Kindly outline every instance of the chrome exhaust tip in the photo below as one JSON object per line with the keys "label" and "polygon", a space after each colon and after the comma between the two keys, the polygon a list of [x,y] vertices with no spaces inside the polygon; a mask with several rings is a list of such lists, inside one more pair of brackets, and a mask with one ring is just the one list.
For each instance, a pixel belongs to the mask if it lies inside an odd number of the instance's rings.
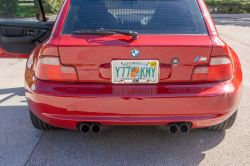
{"label": "chrome exhaust tip", "polygon": [[169,132],[173,134],[177,133],[179,130],[178,124],[177,126],[175,123],[171,123],[167,125],[168,129]]}
{"label": "chrome exhaust tip", "polygon": [[90,125],[86,123],[82,124],[80,127],[80,131],[83,133],[88,133],[90,130]]}
{"label": "chrome exhaust tip", "polygon": [[101,125],[99,124],[93,124],[91,127],[91,131],[94,133],[99,133],[101,130]]}
{"label": "chrome exhaust tip", "polygon": [[183,134],[185,134],[189,132],[190,128],[188,124],[186,123],[181,123],[180,125],[179,123],[180,132]]}

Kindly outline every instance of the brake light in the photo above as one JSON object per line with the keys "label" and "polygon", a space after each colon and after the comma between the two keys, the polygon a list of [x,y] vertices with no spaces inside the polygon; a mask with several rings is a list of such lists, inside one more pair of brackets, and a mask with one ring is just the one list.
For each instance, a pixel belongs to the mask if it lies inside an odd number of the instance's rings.
{"label": "brake light", "polygon": [[36,69],[35,74],[38,79],[49,81],[68,82],[78,82],[78,78],[77,73],[75,67],[71,66],[62,65],[60,62],[59,58],[57,57],[55,57],[43,56],[39,58]]}
{"label": "brake light", "polygon": [[192,79],[191,83],[192,82],[215,82],[229,80],[231,77],[232,79],[233,73],[232,66],[230,58],[227,56],[220,57],[222,56],[218,57],[211,57],[210,63],[209,65],[201,66],[196,66],[193,72]]}

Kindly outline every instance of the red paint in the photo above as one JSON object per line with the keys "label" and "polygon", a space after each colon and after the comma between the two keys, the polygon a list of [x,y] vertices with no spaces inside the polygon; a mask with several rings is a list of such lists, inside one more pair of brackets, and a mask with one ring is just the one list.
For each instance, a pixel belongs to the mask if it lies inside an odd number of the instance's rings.
{"label": "red paint", "polygon": [[[239,59],[237,55],[233,50],[233,49],[228,46],[219,36],[215,25],[209,12],[203,0],[197,0],[203,15],[203,17],[207,27],[211,40],[213,47],[211,56],[218,56],[225,55],[229,55],[232,61],[233,66],[234,70],[236,70],[240,68],[240,63]],[[232,55],[233,54],[235,55]]]}
{"label": "red paint", "polygon": [[214,23],[210,14],[206,6],[206,5],[203,0],[197,0],[198,3],[200,7],[201,11],[203,15],[204,20],[206,24],[208,32],[209,32],[209,35],[214,36],[218,35],[218,33]]}
{"label": "red paint", "polygon": [[237,70],[241,68],[241,65],[240,60],[238,56],[235,52],[231,47],[229,47],[230,51],[229,52],[231,56],[230,56],[233,62],[234,66],[234,70]]}
{"label": "red paint", "polygon": [[58,36],[54,36],[52,35],[47,41],[43,43],[42,48],[40,50],[39,56],[42,55],[56,56],[60,56],[58,54],[58,44],[60,37]]}
{"label": "red paint", "polygon": [[[46,122],[59,127],[75,129],[78,122],[97,122],[106,125],[162,125],[172,122],[185,121],[189,121],[193,123],[192,128],[198,128],[205,127],[217,124],[223,121],[233,114],[237,107],[240,101],[242,86],[242,74],[241,70],[237,70],[231,80],[219,83],[199,83],[193,84],[189,83],[175,84],[129,85],[99,84],[80,83],[78,84],[70,84],[47,82],[35,79],[31,81],[34,76],[34,72],[27,69],[25,79],[30,81],[25,83],[26,96],[30,109],[40,118]],[[75,106],[76,112],[73,116],[67,110],[67,106]]]}
{"label": "red paint", "polygon": [[53,28],[52,35],[53,36],[60,36],[61,34],[62,29],[64,24],[65,19],[67,15],[68,9],[70,5],[71,0],[65,0],[59,12]]}
{"label": "red paint", "polygon": [[[131,40],[131,37],[119,35],[112,36],[82,35],[65,35],[60,37],[59,46],[58,45],[60,58],[62,63],[75,66],[78,72],[79,82],[90,82],[111,83],[110,75],[102,76],[99,67],[105,64],[111,63],[112,60],[135,60],[129,55],[131,48],[139,48],[142,54],[136,59],[141,60],[158,60],[162,63],[171,65],[171,76],[167,77],[162,75],[169,75],[169,73],[164,73],[163,69],[161,73],[160,83],[173,82],[190,82],[193,69],[197,65],[208,64],[212,48],[212,44],[208,35],[138,35],[138,40]],[[179,61],[178,67],[171,64],[172,59],[178,57]],[[207,57],[207,61],[199,61],[195,62],[196,57],[203,57]]]}

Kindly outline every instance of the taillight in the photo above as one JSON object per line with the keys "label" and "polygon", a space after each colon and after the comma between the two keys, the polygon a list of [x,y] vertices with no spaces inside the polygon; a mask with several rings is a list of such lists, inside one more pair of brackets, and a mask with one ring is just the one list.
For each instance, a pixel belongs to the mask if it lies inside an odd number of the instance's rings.
{"label": "taillight", "polygon": [[62,65],[60,62],[59,58],[57,57],[55,57],[43,56],[39,58],[36,69],[35,74],[38,79],[49,81],[66,82],[78,82],[78,78],[77,73],[75,67],[71,66]]}
{"label": "taillight", "polygon": [[228,80],[232,78],[233,74],[232,66],[230,58],[226,56],[221,56],[217,57],[211,57],[210,63],[209,65],[201,66],[196,66],[193,72],[192,78],[192,82],[215,82]]}

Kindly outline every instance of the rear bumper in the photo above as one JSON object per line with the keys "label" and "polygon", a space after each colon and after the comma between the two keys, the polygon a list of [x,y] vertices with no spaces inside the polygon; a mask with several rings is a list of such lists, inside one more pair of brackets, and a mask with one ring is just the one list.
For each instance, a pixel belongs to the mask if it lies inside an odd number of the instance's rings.
{"label": "rear bumper", "polygon": [[192,128],[200,128],[215,125],[225,120],[229,117],[236,111],[240,101],[242,86],[242,73],[241,69],[237,70],[231,80],[219,83],[185,84],[162,84],[140,85],[89,84],[66,84],[41,81],[35,78],[34,73],[26,68],[25,83],[25,88],[26,96],[29,107],[34,114],[44,121],[52,125],[63,128],[73,129],[77,129],[76,124],[79,122],[96,122],[105,125],[163,125],[172,122],[176,122],[185,121],[192,122]]}

